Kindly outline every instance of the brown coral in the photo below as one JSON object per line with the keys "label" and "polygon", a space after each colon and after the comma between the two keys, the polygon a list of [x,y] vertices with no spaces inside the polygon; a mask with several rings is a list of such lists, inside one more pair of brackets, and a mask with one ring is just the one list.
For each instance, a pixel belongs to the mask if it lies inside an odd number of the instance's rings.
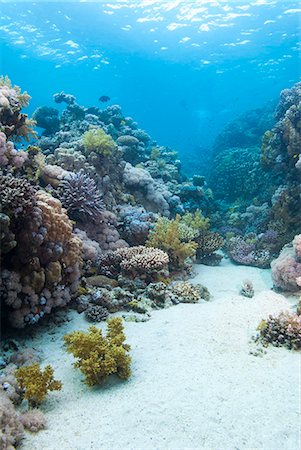
{"label": "brown coral", "polygon": [[61,390],[62,386],[61,382],[54,379],[53,374],[54,373],[53,369],[49,364],[45,368],[43,372],[37,362],[33,364],[28,366],[24,366],[16,370],[15,375],[18,382],[20,386],[24,391],[24,398],[28,401],[30,406],[35,406],[43,402],[47,395],[48,391]]}

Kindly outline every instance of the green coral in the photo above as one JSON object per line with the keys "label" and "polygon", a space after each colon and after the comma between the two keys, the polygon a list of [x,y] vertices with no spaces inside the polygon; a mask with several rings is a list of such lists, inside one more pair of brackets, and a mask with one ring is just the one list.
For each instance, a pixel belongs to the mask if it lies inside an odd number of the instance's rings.
{"label": "green coral", "polygon": [[15,375],[20,388],[24,390],[24,398],[28,401],[30,406],[35,406],[43,401],[47,395],[48,391],[61,390],[62,386],[61,382],[54,379],[53,376],[53,369],[49,364],[45,367],[44,371],[42,371],[39,364],[37,363],[30,365],[21,367],[15,371]]}
{"label": "green coral", "polygon": [[109,156],[115,153],[117,147],[114,141],[111,136],[107,134],[104,130],[99,128],[100,129],[91,129],[83,134],[83,144],[85,149],[87,153],[95,152],[103,156]]}
{"label": "green coral", "polygon": [[197,247],[197,244],[191,240],[184,242],[181,227],[181,218],[178,214],[175,219],[171,220],[163,217],[159,218],[150,234],[149,238],[146,245],[152,247],[159,248],[167,253],[170,260],[170,269],[179,269],[183,267],[186,259],[194,255]]}
{"label": "green coral", "polygon": [[181,222],[199,233],[203,232],[208,230],[210,225],[210,220],[202,215],[202,212],[199,210],[197,210],[193,213],[187,213],[181,218]]}
{"label": "green coral", "polygon": [[128,379],[131,374],[130,366],[131,362],[131,358],[129,354],[130,346],[124,343],[126,338],[124,332],[122,319],[117,317],[107,320],[107,332],[106,336],[102,336],[102,331],[94,326],[90,327],[88,332],[75,331],[64,336],[64,340],[68,352],[73,354],[74,357],[78,359],[74,364],[75,367],[80,369],[85,376],[85,381],[87,385],[92,386],[102,383],[108,375],[116,373],[122,379]]}

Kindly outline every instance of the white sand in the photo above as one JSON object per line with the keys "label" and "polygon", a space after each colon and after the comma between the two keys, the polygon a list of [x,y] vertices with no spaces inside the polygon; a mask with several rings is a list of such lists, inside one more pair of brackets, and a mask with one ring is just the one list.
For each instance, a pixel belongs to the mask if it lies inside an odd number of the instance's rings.
{"label": "white sand", "polygon": [[[155,312],[148,323],[125,323],[128,342],[132,345],[133,375],[127,383],[111,380],[101,388],[90,389],[83,384],[81,373],[72,367],[73,358],[62,349],[62,335],[76,329],[86,329],[88,325],[83,316],[75,314],[73,321],[56,330],[54,334],[35,338],[33,344],[44,349],[46,362],[54,366],[57,378],[63,380],[64,386],[61,392],[50,394],[44,406],[48,421],[48,429],[26,438],[22,448],[30,450],[176,450],[201,449],[216,450],[237,449],[300,450],[300,355],[283,348],[269,348],[264,356],[255,356],[249,353],[257,348],[250,338],[263,316],[289,308],[289,301],[269,290],[271,284],[269,271],[236,266],[226,261],[219,267],[196,266],[197,276],[193,281],[205,283],[214,295],[212,302],[196,304],[183,304]],[[252,300],[236,295],[244,278],[252,279],[257,294]]]}

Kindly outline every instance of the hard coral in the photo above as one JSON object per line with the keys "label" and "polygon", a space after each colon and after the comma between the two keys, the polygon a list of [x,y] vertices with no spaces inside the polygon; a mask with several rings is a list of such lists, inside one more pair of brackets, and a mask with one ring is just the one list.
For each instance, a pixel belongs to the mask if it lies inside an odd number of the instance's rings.
{"label": "hard coral", "polygon": [[29,141],[32,137],[36,137],[36,133],[33,131],[34,121],[28,119],[27,115],[21,113],[21,108],[28,106],[30,98],[26,91],[23,94],[18,86],[13,86],[9,78],[7,77],[0,77],[0,131],[4,132],[7,137],[10,137],[10,139],[19,140],[23,138]]}
{"label": "hard coral", "polygon": [[270,315],[268,319],[261,322],[258,327],[259,332],[262,339],[265,343],[270,343],[275,346],[285,346],[291,349],[297,350],[301,349],[301,316],[294,313],[286,312],[282,312],[278,316],[274,316]]}
{"label": "hard coral", "polygon": [[133,278],[138,277],[143,277],[151,280],[157,276],[160,271],[167,270],[169,259],[168,254],[157,248],[141,246],[133,246],[135,247],[121,248],[113,252],[109,252],[100,258],[98,262],[102,274],[111,277],[117,277],[122,272],[125,276]]}
{"label": "hard coral", "polygon": [[22,167],[27,160],[28,156],[27,152],[22,150],[18,151],[14,146],[13,142],[7,141],[6,135],[2,132],[0,132],[0,167],[3,169],[13,171]]}
{"label": "hard coral", "polygon": [[108,310],[104,307],[100,305],[89,305],[85,311],[85,316],[89,321],[94,322],[99,322],[107,319],[107,318],[109,314]]}
{"label": "hard coral", "polygon": [[202,299],[208,301],[210,298],[210,294],[207,288],[199,284],[194,285],[186,281],[178,282],[171,288],[180,299],[180,302],[187,303],[196,303]]}
{"label": "hard coral", "polygon": [[15,327],[23,327],[27,324],[34,324],[46,314],[50,313],[52,308],[65,306],[71,300],[71,296],[75,293],[79,280],[81,264],[81,240],[72,233],[72,224],[59,201],[43,191],[37,191],[29,201],[30,213],[26,213],[24,218],[24,210],[15,220],[13,216],[14,208],[8,208],[11,212],[12,221],[11,230],[15,235],[16,246],[3,257],[0,279],[0,292],[2,300],[3,316]]}
{"label": "hard coral", "polygon": [[27,180],[13,177],[9,175],[0,175],[0,211],[8,216],[14,220],[19,217],[23,217],[28,216],[31,212],[36,203],[35,198],[35,193],[37,188],[30,184]]}
{"label": "hard coral", "polygon": [[72,173],[59,184],[58,195],[62,204],[67,210],[71,219],[79,221],[89,221],[98,222],[101,220],[104,207],[101,195],[97,188],[95,181],[82,171],[78,173]]}
{"label": "hard coral", "polygon": [[44,371],[42,371],[39,364],[37,363],[27,366],[23,366],[16,370],[15,375],[18,382],[20,386],[24,391],[24,398],[28,401],[30,406],[35,406],[43,402],[47,395],[48,391],[61,390],[62,386],[61,382],[54,379],[53,376],[53,368],[49,365],[45,367]]}
{"label": "hard coral", "polygon": [[102,336],[102,331],[93,326],[89,328],[88,333],[77,331],[73,332],[64,336],[64,340],[68,352],[73,354],[74,357],[78,359],[73,365],[80,369],[85,376],[85,381],[87,385],[91,386],[102,383],[110,374],[116,373],[121,379],[128,379],[131,373],[130,368],[131,358],[128,353],[131,347],[124,342],[126,338],[123,332],[122,318],[115,317],[107,321],[107,332],[106,336]]}

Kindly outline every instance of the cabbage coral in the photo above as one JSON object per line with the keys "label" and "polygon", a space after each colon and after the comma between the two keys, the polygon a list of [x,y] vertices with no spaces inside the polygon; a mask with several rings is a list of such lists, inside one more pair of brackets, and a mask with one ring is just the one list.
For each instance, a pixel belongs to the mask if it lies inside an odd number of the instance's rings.
{"label": "cabbage coral", "polygon": [[175,219],[171,220],[164,218],[159,218],[150,234],[149,238],[146,245],[152,247],[159,248],[167,253],[169,257],[171,269],[178,269],[183,267],[186,259],[194,255],[197,247],[197,245],[194,241],[183,242],[181,238],[181,226],[180,224],[181,218],[178,214]]}
{"label": "cabbage coral", "polygon": [[83,144],[86,151],[88,153],[94,152],[103,156],[110,156],[116,151],[117,147],[114,141],[111,136],[107,134],[104,130],[99,128],[100,129],[92,129],[83,134]]}
{"label": "cabbage coral", "polygon": [[34,363],[34,364],[26,366],[21,367],[15,371],[15,375],[19,385],[24,391],[24,398],[28,401],[30,406],[35,406],[43,402],[47,395],[48,391],[61,390],[62,386],[61,382],[54,379],[53,374],[53,368],[49,365],[45,367],[44,371],[42,371],[38,363]]}
{"label": "cabbage coral", "polygon": [[82,171],[78,173],[72,173],[61,182],[59,186],[58,193],[62,205],[66,208],[71,219],[81,221],[87,221],[91,220],[94,222],[100,221],[104,207],[101,195],[97,188],[95,181]]}
{"label": "cabbage coral", "polygon": [[68,352],[73,354],[74,357],[78,359],[74,364],[75,367],[80,369],[85,376],[85,381],[87,385],[91,386],[102,383],[110,374],[116,373],[121,379],[128,379],[131,373],[130,367],[131,359],[129,354],[130,346],[124,343],[126,338],[123,332],[123,326],[122,319],[118,317],[107,320],[107,332],[106,336],[102,336],[102,331],[94,326],[90,327],[88,332],[75,331],[64,336],[65,344]]}

